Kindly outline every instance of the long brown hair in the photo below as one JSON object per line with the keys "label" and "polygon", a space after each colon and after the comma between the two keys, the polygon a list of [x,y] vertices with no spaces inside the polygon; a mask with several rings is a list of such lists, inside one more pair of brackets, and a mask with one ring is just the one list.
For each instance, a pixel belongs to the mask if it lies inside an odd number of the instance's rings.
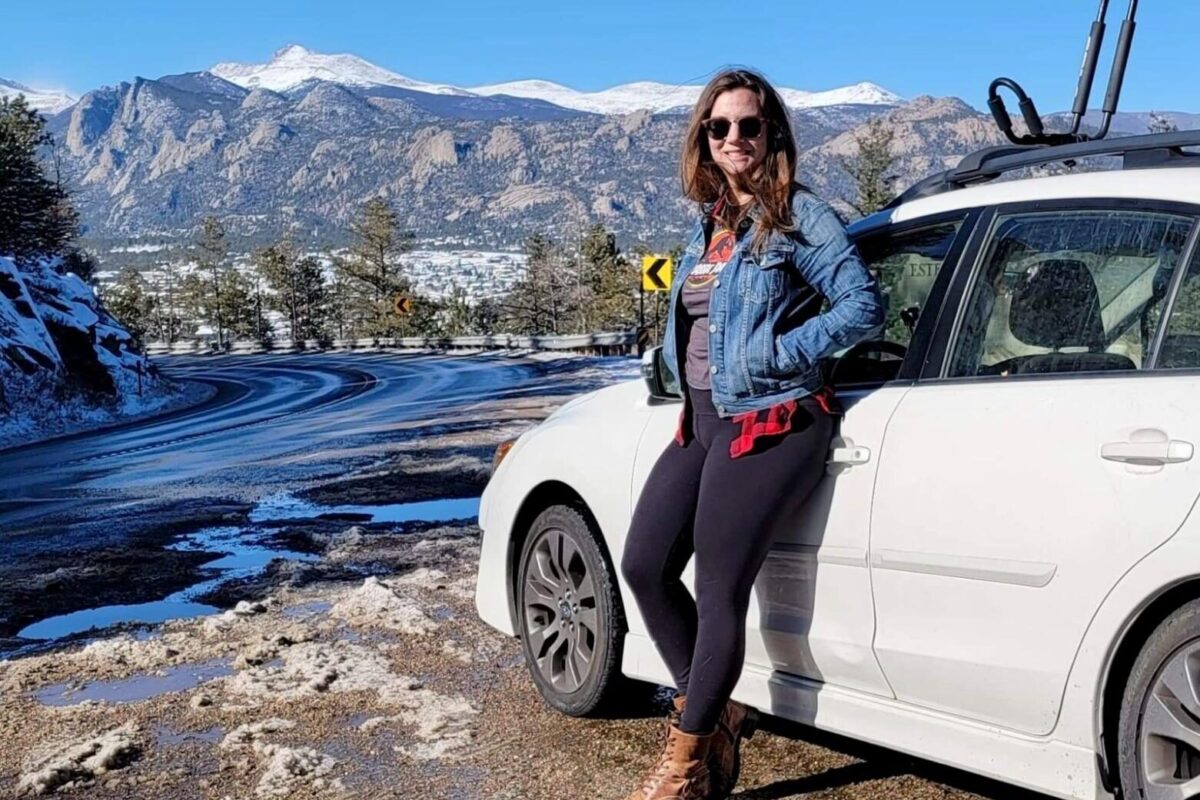
{"label": "long brown hair", "polygon": [[[683,192],[686,197],[701,204],[714,203],[728,190],[728,179],[713,159],[707,135],[702,124],[710,115],[717,97],[727,91],[743,88],[754,92],[759,99],[760,112],[766,121],[767,153],[763,164],[748,178],[738,177],[738,188],[752,195],[761,209],[752,249],[758,250],[771,231],[792,231],[791,204],[797,155],[790,119],[781,97],[762,75],[747,69],[729,69],[718,73],[704,88],[692,112],[682,148],[680,171]],[[733,230],[741,212],[732,202],[725,202],[715,212],[716,221]]]}

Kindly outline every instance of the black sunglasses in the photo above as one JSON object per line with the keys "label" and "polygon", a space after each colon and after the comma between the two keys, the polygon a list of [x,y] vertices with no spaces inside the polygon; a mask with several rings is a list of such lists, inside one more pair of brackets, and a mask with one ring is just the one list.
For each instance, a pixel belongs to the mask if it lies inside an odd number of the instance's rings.
{"label": "black sunglasses", "polygon": [[763,132],[765,121],[762,117],[747,117],[736,121],[718,117],[703,120],[702,125],[709,137],[714,140],[723,140],[727,138],[733,125],[737,125],[740,136],[747,139],[757,139]]}

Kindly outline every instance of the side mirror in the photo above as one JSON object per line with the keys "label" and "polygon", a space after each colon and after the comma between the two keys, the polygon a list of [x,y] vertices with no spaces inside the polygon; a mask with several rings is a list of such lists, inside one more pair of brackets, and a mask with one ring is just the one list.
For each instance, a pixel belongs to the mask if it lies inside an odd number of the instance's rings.
{"label": "side mirror", "polygon": [[641,365],[641,373],[652,399],[663,401],[681,399],[682,395],[681,389],[675,377],[667,367],[661,346],[657,346],[647,350],[643,353]]}

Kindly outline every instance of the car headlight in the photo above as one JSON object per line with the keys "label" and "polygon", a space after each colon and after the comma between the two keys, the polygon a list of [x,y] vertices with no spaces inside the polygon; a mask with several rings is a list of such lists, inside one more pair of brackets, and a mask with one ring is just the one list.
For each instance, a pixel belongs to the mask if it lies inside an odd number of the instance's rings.
{"label": "car headlight", "polygon": [[503,460],[508,454],[517,441],[516,438],[502,442],[497,448],[494,455],[492,465],[492,473],[494,474]]}

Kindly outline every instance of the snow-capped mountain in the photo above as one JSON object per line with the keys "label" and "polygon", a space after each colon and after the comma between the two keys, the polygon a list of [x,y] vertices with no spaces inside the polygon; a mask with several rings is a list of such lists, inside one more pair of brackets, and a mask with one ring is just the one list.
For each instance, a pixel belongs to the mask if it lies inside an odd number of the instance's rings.
{"label": "snow-capped mountain", "polygon": [[24,95],[32,108],[36,109],[48,115],[52,115],[64,110],[74,104],[79,99],[63,91],[43,89],[35,89],[16,82],[0,78],[0,97]]}
{"label": "snow-capped mountain", "polygon": [[[488,96],[501,95],[544,100],[566,108],[602,114],[621,114],[643,109],[659,112],[690,107],[699,97],[703,87],[699,85],[675,85],[644,81],[625,84],[596,92],[581,92],[559,84],[540,80],[526,80],[469,88],[472,93]],[[792,109],[824,107],[836,105],[896,105],[903,102],[903,98],[872,83],[865,82],[828,91],[816,92],[785,88],[779,90],[786,104]]]}
{"label": "snow-capped mountain", "polygon": [[[696,85],[675,85],[645,81],[625,84],[596,92],[583,92],[550,81],[526,80],[466,88],[414,80],[382,68],[354,55],[329,55],[316,53],[293,43],[279,50],[268,64],[221,63],[211,69],[213,74],[246,88],[264,88],[276,91],[286,91],[314,79],[357,87],[390,86],[434,94],[487,97],[500,95],[548,102],[564,108],[598,114],[623,114],[645,109],[658,112],[690,107],[698,97],[703,87]],[[898,105],[902,98],[872,83],[860,83],[851,86],[820,92],[781,88],[785,102],[793,109],[848,105]]]}
{"label": "snow-capped mountain", "polygon": [[249,89],[262,88],[277,91],[286,91],[314,79],[356,87],[391,86],[434,94],[469,94],[457,87],[414,80],[377,66],[353,54],[325,54],[315,53],[299,45],[291,44],[275,52],[272,60],[265,64],[249,64],[230,62],[219,63],[209,71],[226,80]]}

